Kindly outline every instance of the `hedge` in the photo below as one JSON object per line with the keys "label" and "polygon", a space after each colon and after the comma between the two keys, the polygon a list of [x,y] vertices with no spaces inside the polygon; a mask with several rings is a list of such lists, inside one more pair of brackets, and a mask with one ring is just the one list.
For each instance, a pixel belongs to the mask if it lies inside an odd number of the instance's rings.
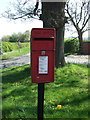
{"label": "hedge", "polygon": [[18,43],[14,42],[16,43],[6,42],[2,42],[2,52],[10,52],[14,50],[17,50],[21,48],[26,47],[30,44],[28,43]]}
{"label": "hedge", "polygon": [[71,38],[70,39],[66,39],[64,43],[64,52],[67,53],[78,53],[79,49],[79,40],[74,38],[75,39]]}

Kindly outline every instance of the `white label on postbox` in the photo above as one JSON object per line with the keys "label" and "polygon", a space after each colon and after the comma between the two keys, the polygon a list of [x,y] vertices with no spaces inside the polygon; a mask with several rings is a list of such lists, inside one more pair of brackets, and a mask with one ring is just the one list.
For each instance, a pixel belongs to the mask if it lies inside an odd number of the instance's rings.
{"label": "white label on postbox", "polygon": [[48,56],[39,56],[39,74],[48,74]]}

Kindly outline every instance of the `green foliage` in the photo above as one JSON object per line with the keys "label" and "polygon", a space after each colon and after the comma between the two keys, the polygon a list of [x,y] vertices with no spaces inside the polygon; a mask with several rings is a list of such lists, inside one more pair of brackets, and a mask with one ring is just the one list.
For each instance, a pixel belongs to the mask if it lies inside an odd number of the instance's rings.
{"label": "green foliage", "polygon": [[30,46],[29,42],[25,43],[19,43],[21,44],[21,48]]}
{"label": "green foliage", "polygon": [[[44,108],[44,118],[54,118],[52,119],[60,118],[79,118],[77,119],[85,118],[83,119],[88,118],[88,112],[90,109],[88,106],[88,101],[89,103],[88,96],[88,70],[87,66],[71,64],[67,64],[65,67],[56,69],[55,72],[55,82],[53,83],[46,83],[45,86]],[[14,119],[19,118],[23,119],[30,118],[36,118],[37,116],[37,88],[37,84],[31,82],[31,70],[29,65],[25,65],[20,67],[15,67],[7,68],[2,70],[2,80],[3,84],[2,89],[2,107],[3,119],[8,118],[8,119],[12,118]],[[57,109],[57,105],[62,105],[62,109]]]}
{"label": "green foliage", "polygon": [[5,52],[10,52],[14,50],[18,50],[19,48],[28,47],[29,45],[29,43],[19,43],[21,42],[17,43],[19,42],[14,43],[10,42],[2,42],[2,51]]}
{"label": "green foliage", "polygon": [[18,33],[17,37],[18,35],[18,41],[23,42],[29,42],[30,40],[29,35],[30,37],[28,29],[27,31],[24,32],[26,33]]}
{"label": "green foliage", "polygon": [[1,41],[5,42],[9,42],[10,36],[8,35],[6,35],[2,37]]}
{"label": "green foliage", "polygon": [[2,48],[7,51],[7,43],[9,44],[10,43],[11,47],[10,45],[10,50],[12,48],[13,51],[11,52],[7,52],[5,53],[0,56],[0,59],[7,59],[19,56],[21,56],[30,52],[30,43],[19,43],[21,44],[21,48],[19,48],[17,43],[13,43],[7,42],[5,43],[4,41],[3,44],[6,44],[2,46],[6,48]]}
{"label": "green foliage", "polygon": [[83,42],[90,42],[90,40],[83,40]]}
{"label": "green foliage", "polygon": [[64,49],[65,53],[69,53],[73,54],[74,53],[78,53],[79,49],[79,43],[78,39],[74,39],[72,38],[70,39],[66,39],[64,45]]}
{"label": "green foliage", "polygon": [[7,42],[2,42],[2,51],[5,52],[9,52],[17,49],[18,47],[19,46],[15,43]]}
{"label": "green foliage", "polygon": [[24,55],[30,52],[30,48],[28,47],[24,47],[26,48],[21,48],[19,53],[19,51],[15,51],[7,53],[8,54],[3,54],[0,58],[1,59],[8,59],[20,56]]}
{"label": "green foliage", "polygon": [[17,34],[15,33],[14,33],[10,36],[9,41],[10,42],[17,42],[18,38]]}
{"label": "green foliage", "polygon": [[30,40],[30,34],[28,30],[27,29],[24,33],[18,32],[20,33],[15,34],[17,33],[13,33],[12,35],[6,35],[2,37],[1,41],[6,42],[29,42]]}

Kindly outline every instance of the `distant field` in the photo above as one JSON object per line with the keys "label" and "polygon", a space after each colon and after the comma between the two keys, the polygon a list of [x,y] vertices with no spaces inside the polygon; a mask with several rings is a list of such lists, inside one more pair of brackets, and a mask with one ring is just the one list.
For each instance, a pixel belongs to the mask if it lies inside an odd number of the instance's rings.
{"label": "distant field", "polygon": [[[56,69],[55,72],[55,82],[53,83],[46,83],[45,85],[45,89],[44,108],[44,118],[54,118],[51,120],[56,120],[56,118],[88,118],[88,111],[90,111],[90,109],[88,106],[88,101],[89,103],[88,96],[88,68],[87,66],[71,64],[67,64],[65,67]],[[37,116],[37,84],[31,82],[31,73],[29,65],[25,65],[20,67],[15,67],[7,68],[2,70],[2,80],[3,84],[2,89],[2,98],[3,102],[2,105],[3,119],[8,118],[36,118]],[[60,109],[57,108],[57,105],[62,105],[62,108]]]}

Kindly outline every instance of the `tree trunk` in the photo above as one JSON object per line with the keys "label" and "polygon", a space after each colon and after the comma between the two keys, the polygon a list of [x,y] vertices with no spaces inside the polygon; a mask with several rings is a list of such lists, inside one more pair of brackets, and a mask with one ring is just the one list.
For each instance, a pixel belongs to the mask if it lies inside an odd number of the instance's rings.
{"label": "tree trunk", "polygon": [[78,33],[79,45],[79,54],[83,54],[83,34],[80,30]]}
{"label": "tree trunk", "polygon": [[65,15],[64,11],[65,7],[65,2],[42,2],[42,13],[43,27],[52,28],[56,28],[56,61],[55,59],[56,63],[56,67],[64,66],[65,65],[64,52],[64,31],[65,19]]}
{"label": "tree trunk", "polygon": [[56,29],[56,39],[57,37],[56,44],[56,66],[57,68],[61,66],[64,66],[65,65],[64,52],[64,27],[62,28]]}

